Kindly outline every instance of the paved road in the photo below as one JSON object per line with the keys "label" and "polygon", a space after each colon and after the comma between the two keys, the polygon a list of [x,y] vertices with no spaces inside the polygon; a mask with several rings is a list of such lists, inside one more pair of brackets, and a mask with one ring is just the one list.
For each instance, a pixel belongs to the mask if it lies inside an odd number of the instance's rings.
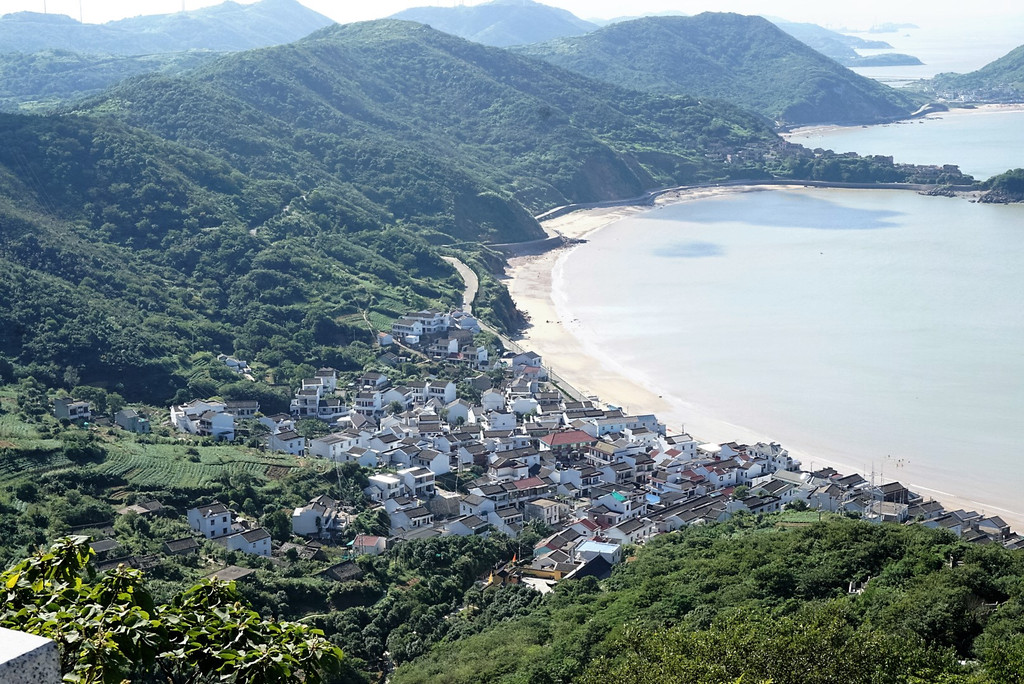
{"label": "paved road", "polygon": [[467,313],[472,313],[472,304],[477,294],[479,287],[479,281],[477,275],[468,265],[454,257],[447,256],[442,258],[453,266],[459,273],[465,284],[465,288],[463,296],[463,310]]}

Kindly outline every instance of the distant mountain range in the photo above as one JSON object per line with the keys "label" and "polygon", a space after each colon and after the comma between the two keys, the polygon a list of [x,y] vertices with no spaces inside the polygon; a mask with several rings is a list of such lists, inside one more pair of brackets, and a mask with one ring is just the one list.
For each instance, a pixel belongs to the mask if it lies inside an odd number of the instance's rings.
{"label": "distant mountain range", "polygon": [[63,102],[98,93],[110,86],[132,76],[154,73],[169,75],[181,73],[220,56],[225,53],[195,50],[185,52],[142,55],[100,55],[79,53],[63,50],[46,50],[32,53],[0,53],[0,110],[29,112],[43,110]]}
{"label": "distant mountain range", "polygon": [[[626,16],[608,20],[583,20],[566,11],[529,0],[496,0],[479,5],[448,7],[419,7],[400,12],[393,17],[420,22],[442,31],[481,43],[503,47],[533,44],[563,37],[579,36],[605,26],[643,18],[674,16],[687,16],[680,12],[666,12],[641,16]],[[835,32],[817,25],[770,19],[784,31],[845,66],[861,66],[908,65],[921,63],[916,57],[895,53],[866,56],[860,56],[855,49],[892,49],[891,45],[883,41],[872,41]]]}
{"label": "distant mountain range", "polygon": [[295,0],[262,0],[246,5],[230,2],[198,10],[160,15],[140,16],[98,25],[81,23],[65,15],[22,12],[0,16],[0,52],[19,52],[28,53],[47,50],[63,50],[87,54],[144,55],[192,50],[237,51],[292,42],[334,22],[330,19],[307,8]]}
{"label": "distant mountain range", "polygon": [[561,37],[580,35],[597,29],[599,25],[580,19],[568,11],[527,0],[493,0],[490,2],[471,6],[411,8],[395,14],[393,18],[419,22],[441,31],[483,44],[502,47],[535,43]]}
{"label": "distant mountain range", "polygon": [[719,13],[706,13],[693,17],[650,17],[616,24],[579,36],[518,48],[522,52],[585,75],[626,87],[667,94],[684,94],[725,99],[758,112],[784,126],[822,122],[865,123],[906,117],[922,103],[918,98],[853,73],[799,41],[761,17]]}
{"label": "distant mountain range", "polygon": [[891,45],[884,41],[868,40],[830,30],[815,24],[794,22],[770,18],[777,26],[802,42],[847,67],[882,66],[898,66],[919,65],[923,63],[915,56],[892,52],[868,56],[861,56],[856,49],[892,49]]}

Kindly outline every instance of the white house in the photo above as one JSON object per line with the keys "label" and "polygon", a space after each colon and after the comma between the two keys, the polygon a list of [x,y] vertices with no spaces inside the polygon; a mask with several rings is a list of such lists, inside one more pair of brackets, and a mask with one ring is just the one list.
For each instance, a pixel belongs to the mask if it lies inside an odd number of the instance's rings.
{"label": "white house", "polygon": [[444,406],[454,401],[457,397],[457,392],[455,383],[450,381],[440,380],[432,380],[427,384],[425,400],[436,399]]}
{"label": "white house", "polygon": [[85,420],[87,421],[91,419],[91,406],[89,402],[67,398],[58,398],[54,400],[54,414],[56,418],[70,420]]}
{"label": "white house", "polygon": [[187,518],[190,526],[193,531],[201,534],[208,539],[212,539],[228,535],[232,532],[233,512],[217,500],[210,504],[194,508],[187,511]]}
{"label": "white house", "polygon": [[488,412],[502,410],[505,406],[505,398],[502,393],[495,389],[489,389],[482,393],[480,402],[483,408]]}
{"label": "white house", "polygon": [[317,456],[329,460],[343,462],[349,460],[348,452],[355,447],[366,447],[369,442],[369,432],[346,431],[342,432],[337,432],[310,440],[309,445],[309,452],[311,456]]}
{"label": "white house", "polygon": [[505,413],[496,410],[488,413],[486,417],[488,431],[514,430],[516,427],[516,416],[512,413]]}
{"label": "white house", "polygon": [[395,475],[384,473],[372,475],[368,479],[369,485],[364,491],[370,498],[376,501],[383,501],[400,496],[403,492],[404,484],[402,478]]}
{"label": "white house", "polygon": [[271,557],[271,535],[264,528],[257,528],[249,531],[237,533],[226,538],[225,542],[228,550],[239,551],[249,554],[267,557]]}
{"label": "white house", "polygon": [[276,452],[282,452],[294,455],[303,455],[305,451],[306,439],[295,432],[289,430],[268,435],[268,450]]}
{"label": "white house", "polygon": [[202,416],[209,412],[224,412],[227,408],[224,402],[194,400],[186,404],[170,407],[170,421],[172,426],[180,431],[192,434],[199,434],[199,423]]}
{"label": "white house", "polygon": [[384,404],[382,398],[382,392],[376,390],[374,391],[366,391],[357,393],[354,407],[355,411],[365,416],[372,417],[379,417],[383,415],[384,411]]}
{"label": "white house", "polygon": [[435,473],[428,469],[423,467],[410,467],[398,471],[396,474],[403,482],[410,495],[420,498],[429,498],[434,495],[435,487]]}
{"label": "white house", "polygon": [[524,506],[524,515],[526,519],[533,520],[539,520],[549,527],[555,527],[564,519],[568,516],[569,510],[569,506],[563,503],[547,499],[542,498],[526,502]]}
{"label": "white house", "polygon": [[196,434],[203,436],[211,436],[220,439],[233,440],[235,436],[235,416],[225,412],[219,412],[211,410],[203,414],[199,419]]}
{"label": "white house", "polygon": [[604,533],[607,538],[612,541],[621,544],[636,544],[652,536],[656,533],[656,529],[652,521],[647,518],[633,518],[608,529]]}
{"label": "white house", "polygon": [[513,414],[526,415],[534,412],[539,413],[540,411],[540,404],[534,397],[518,397],[512,401],[510,408]]}
{"label": "white house", "polygon": [[305,506],[294,509],[292,515],[292,527],[293,533],[303,536],[313,536],[328,539],[344,529],[349,518],[341,509],[337,501],[326,495],[322,495],[314,498]]}
{"label": "white house", "polygon": [[352,547],[354,555],[362,555],[366,554],[375,556],[380,555],[386,550],[386,538],[372,535],[364,535],[360,534],[354,538]]}
{"label": "white house", "polygon": [[588,540],[579,544],[574,550],[573,555],[578,562],[587,562],[598,556],[605,557],[603,558],[613,565],[621,561],[621,545],[614,543],[599,542],[592,540]]}

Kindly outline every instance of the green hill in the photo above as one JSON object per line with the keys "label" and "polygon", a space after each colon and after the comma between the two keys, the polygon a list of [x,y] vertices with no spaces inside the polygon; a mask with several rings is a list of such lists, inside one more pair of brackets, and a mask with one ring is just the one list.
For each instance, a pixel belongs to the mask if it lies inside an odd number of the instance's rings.
{"label": "green hill", "polygon": [[444,32],[487,45],[502,47],[540,42],[566,36],[580,35],[596,29],[597,25],[581,19],[567,11],[528,0],[494,0],[479,5],[447,7],[419,7],[407,9],[395,14],[392,18],[419,22]]}
{"label": "green hill", "polygon": [[263,179],[287,175],[306,193],[331,178],[399,218],[459,239],[514,241],[537,237],[539,229],[522,207],[531,211],[564,203],[631,197],[657,184],[726,177],[725,156],[750,146],[772,149],[780,142],[763,120],[728,104],[629,92],[497,49],[475,44],[411,22],[385,20],[327,28],[296,44],[230,56],[180,79],[148,78],[117,88],[75,111],[115,118],[155,134],[214,154],[244,173]]}
{"label": "green hill", "polygon": [[973,102],[995,103],[1024,101],[1024,44],[1009,53],[976,71],[966,74],[945,73],[937,75],[924,86],[930,92],[945,99]]}
{"label": "green hill", "polygon": [[783,125],[818,123],[863,123],[904,118],[921,104],[915,97],[860,76],[830,60],[762,18],[732,14],[706,13],[693,17],[652,17],[614,24],[583,36],[556,40],[522,48],[522,52],[606,82],[658,93],[720,98],[751,109]]}

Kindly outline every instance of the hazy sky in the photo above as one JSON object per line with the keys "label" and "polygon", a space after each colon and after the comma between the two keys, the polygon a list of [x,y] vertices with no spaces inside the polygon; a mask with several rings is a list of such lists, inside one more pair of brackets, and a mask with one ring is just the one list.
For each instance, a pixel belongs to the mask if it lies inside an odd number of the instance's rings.
{"label": "hazy sky", "polygon": [[[911,22],[923,25],[934,23],[946,24],[968,12],[971,18],[1024,17],[1024,3],[1019,0],[986,0],[982,2],[965,3],[961,0],[859,0],[853,2],[830,2],[821,0],[625,0],[548,0],[545,4],[564,8],[583,18],[603,17],[608,18],[668,10],[694,14],[704,11],[732,11],[747,14],[764,14],[796,21],[808,21],[834,27],[865,28],[882,22]],[[77,19],[80,13],[86,23],[97,23],[140,14],[156,14],[181,11],[183,0],[34,0],[0,0],[0,14],[26,10],[67,14]],[[384,17],[408,7],[428,5],[480,4],[475,0],[375,0],[299,0],[305,5],[341,23]],[[218,3],[222,0],[184,0],[184,6],[189,10]]]}

